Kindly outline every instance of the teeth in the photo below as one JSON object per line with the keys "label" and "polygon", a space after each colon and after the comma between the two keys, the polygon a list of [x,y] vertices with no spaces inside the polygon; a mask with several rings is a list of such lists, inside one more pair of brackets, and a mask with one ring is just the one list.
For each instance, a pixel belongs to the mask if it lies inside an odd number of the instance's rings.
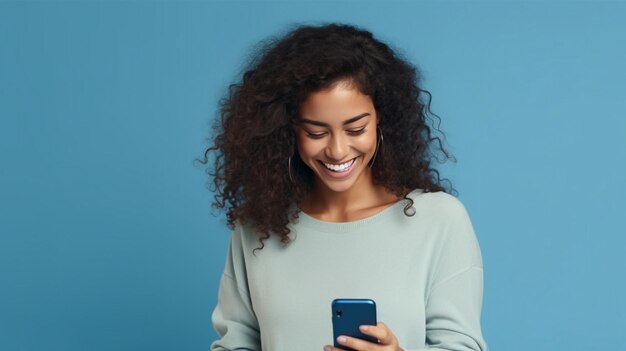
{"label": "teeth", "polygon": [[334,171],[339,172],[340,172],[344,171],[351,166],[355,159],[354,159],[342,164],[336,165],[328,163],[322,162],[326,167]]}

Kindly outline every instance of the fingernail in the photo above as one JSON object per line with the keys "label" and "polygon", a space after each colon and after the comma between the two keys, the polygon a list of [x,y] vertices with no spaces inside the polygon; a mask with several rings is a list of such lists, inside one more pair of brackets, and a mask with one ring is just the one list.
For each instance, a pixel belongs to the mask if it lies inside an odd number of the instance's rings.
{"label": "fingernail", "polygon": [[338,338],[338,342],[343,343],[345,343],[347,340],[347,338],[343,336],[339,336]]}
{"label": "fingernail", "polygon": [[323,347],[324,351],[331,351],[331,347],[327,345]]}
{"label": "fingernail", "polygon": [[360,328],[360,330],[365,331],[369,330],[368,329],[368,326],[366,325],[361,325]]}

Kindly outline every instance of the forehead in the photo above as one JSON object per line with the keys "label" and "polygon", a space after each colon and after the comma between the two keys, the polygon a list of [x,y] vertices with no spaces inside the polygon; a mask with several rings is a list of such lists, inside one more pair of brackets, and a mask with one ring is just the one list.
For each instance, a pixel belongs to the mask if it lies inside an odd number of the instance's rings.
{"label": "forehead", "polygon": [[339,84],[331,88],[311,93],[304,102],[300,105],[300,118],[304,118],[329,122],[336,121],[342,121],[347,118],[353,117],[361,113],[366,112],[373,114],[374,110],[373,102],[370,97],[361,93],[357,88],[343,84]]}

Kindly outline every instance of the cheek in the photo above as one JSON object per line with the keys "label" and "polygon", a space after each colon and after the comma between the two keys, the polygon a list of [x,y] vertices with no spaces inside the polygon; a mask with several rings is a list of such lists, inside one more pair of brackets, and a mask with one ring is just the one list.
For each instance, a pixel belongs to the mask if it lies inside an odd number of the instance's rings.
{"label": "cheek", "polygon": [[305,159],[315,155],[320,151],[321,147],[313,140],[302,135],[298,135],[297,140],[297,145],[298,151],[302,159]]}
{"label": "cheek", "polygon": [[372,133],[365,135],[356,142],[355,145],[360,151],[365,152],[374,152],[374,151],[376,147],[376,134]]}

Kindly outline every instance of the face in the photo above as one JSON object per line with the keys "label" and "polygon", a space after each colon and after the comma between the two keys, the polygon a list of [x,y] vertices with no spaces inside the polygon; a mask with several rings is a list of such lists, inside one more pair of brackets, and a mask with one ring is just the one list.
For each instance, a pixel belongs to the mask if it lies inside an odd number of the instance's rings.
{"label": "face", "polygon": [[312,169],[315,175],[315,187],[322,187],[335,192],[343,192],[352,188],[371,185],[371,174],[368,164],[376,151],[377,133],[377,115],[372,101],[369,96],[361,94],[356,88],[340,83],[330,89],[313,93],[301,104],[297,135],[297,144],[300,157],[308,167]]}

